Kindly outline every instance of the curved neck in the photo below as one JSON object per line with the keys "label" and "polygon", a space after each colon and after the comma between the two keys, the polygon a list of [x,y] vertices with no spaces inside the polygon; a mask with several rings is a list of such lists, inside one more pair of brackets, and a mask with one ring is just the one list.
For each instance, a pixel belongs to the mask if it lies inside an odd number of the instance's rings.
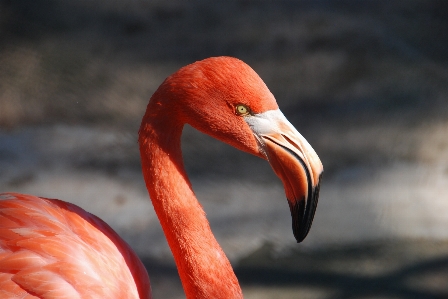
{"label": "curved neck", "polygon": [[180,143],[183,124],[176,123],[176,117],[160,110],[156,113],[149,113],[151,106],[151,101],[139,132],[139,140],[143,174],[150,197],[174,257],[183,286],[185,292],[188,299],[195,298],[243,298],[237,279],[227,258],[212,233],[204,212],[194,194],[184,168]]}

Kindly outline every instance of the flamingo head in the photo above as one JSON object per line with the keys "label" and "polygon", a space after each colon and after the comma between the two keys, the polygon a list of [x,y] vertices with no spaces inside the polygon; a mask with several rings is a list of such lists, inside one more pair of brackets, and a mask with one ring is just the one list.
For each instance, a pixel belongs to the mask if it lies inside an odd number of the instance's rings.
{"label": "flamingo head", "polygon": [[277,175],[282,181],[291,212],[293,233],[298,243],[303,241],[310,229],[313,219],[319,195],[319,188],[323,166],[318,156],[311,146],[285,117],[279,109],[274,97],[265,84],[252,68],[238,59],[227,57],[216,57],[206,59],[186,66],[167,78],[156,93],[162,93],[156,98],[165,98],[180,121],[246,152],[256,155],[268,161]]}

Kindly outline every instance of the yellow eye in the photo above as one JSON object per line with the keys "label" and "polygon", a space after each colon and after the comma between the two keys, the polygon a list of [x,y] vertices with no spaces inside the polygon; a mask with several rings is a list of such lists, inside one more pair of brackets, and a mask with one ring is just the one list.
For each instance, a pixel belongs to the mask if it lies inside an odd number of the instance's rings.
{"label": "yellow eye", "polygon": [[246,115],[250,113],[250,111],[248,107],[242,104],[240,104],[236,106],[236,112],[237,114],[242,116]]}

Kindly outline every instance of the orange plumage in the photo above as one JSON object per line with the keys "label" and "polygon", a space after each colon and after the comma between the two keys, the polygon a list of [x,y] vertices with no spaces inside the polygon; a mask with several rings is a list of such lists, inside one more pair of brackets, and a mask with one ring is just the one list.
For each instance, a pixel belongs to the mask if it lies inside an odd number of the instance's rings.
{"label": "orange plumage", "polygon": [[[166,79],[151,98],[139,131],[139,142],[143,174],[150,197],[173,254],[187,298],[207,298],[222,299],[243,298],[238,281],[228,260],[212,233],[202,208],[196,198],[184,169],[180,143],[183,126],[187,123],[199,130],[244,151],[268,160],[284,185],[293,220],[293,232],[298,242],[302,241],[309,231],[317,203],[322,165],[314,150],[286,119],[278,108],[275,99],[259,76],[247,65],[238,59],[226,57],[216,57],[197,62],[183,68]],[[102,220],[74,205],[58,200],[41,198],[29,195],[6,193],[0,195],[0,298],[150,298],[149,278],[143,265],[129,246]]]}
{"label": "orange plumage", "polygon": [[9,193],[0,195],[0,274],[0,298],[20,298],[27,293],[37,296],[29,298],[150,298],[149,281],[144,267],[132,249],[102,220],[74,205],[57,200],[45,199],[29,195]]}

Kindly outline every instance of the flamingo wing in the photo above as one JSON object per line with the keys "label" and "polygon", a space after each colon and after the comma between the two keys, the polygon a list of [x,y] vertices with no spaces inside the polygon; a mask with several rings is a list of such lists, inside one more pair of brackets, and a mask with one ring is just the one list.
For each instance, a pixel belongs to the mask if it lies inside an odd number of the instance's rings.
{"label": "flamingo wing", "polygon": [[72,204],[61,201],[20,194],[7,193],[0,196],[0,298],[7,298],[150,298],[149,278],[143,265],[127,243],[122,240],[108,225],[97,217]]}

